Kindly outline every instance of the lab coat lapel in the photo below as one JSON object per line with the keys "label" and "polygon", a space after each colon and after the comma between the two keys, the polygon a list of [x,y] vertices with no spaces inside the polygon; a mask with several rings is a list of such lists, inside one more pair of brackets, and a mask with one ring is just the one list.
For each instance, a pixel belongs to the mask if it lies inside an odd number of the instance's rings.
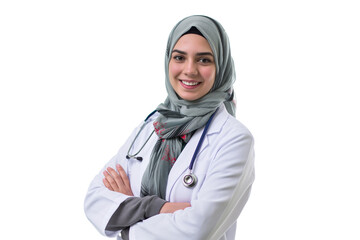
{"label": "lab coat lapel", "polygon": [[[171,170],[168,177],[166,196],[166,200],[170,200],[170,195],[176,181],[182,176],[185,171],[187,171],[194,153],[204,129],[204,127],[194,133],[189,142],[188,142],[176,161]],[[210,126],[202,144],[201,149],[198,154],[199,155],[206,149],[209,143],[209,135],[216,133],[220,131],[226,119],[227,114],[225,114],[226,110],[223,105],[216,114],[213,121]],[[195,161],[195,168],[196,166],[196,159]]]}
{"label": "lab coat lapel", "polygon": [[[168,179],[166,197],[167,201],[168,200],[172,189],[175,183],[179,177],[181,177],[184,172],[187,171],[196,148],[202,133],[203,127],[201,131],[196,131],[179,156],[172,168],[169,174]],[[203,141],[203,148],[207,145],[207,141]]]}

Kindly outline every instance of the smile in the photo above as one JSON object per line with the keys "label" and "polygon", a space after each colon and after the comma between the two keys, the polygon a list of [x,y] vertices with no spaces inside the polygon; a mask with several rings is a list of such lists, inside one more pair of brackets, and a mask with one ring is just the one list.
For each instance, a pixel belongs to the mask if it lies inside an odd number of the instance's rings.
{"label": "smile", "polygon": [[181,81],[184,85],[191,86],[195,86],[200,84],[200,82],[196,82],[190,81],[192,82],[186,81],[181,80]]}

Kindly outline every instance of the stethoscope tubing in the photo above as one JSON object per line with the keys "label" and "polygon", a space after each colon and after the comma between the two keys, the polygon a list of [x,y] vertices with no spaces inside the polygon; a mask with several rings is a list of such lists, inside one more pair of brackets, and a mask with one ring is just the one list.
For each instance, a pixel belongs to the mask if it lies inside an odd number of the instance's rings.
{"label": "stethoscope tubing", "polygon": [[[206,124],[203,131],[198,143],[191,160],[189,167],[188,166],[189,173],[184,176],[183,178],[183,182],[184,186],[190,188],[196,185],[197,181],[197,176],[193,173],[194,169],[194,164],[200,150],[206,134],[211,123],[218,109],[216,109],[212,115],[211,115]],[[145,125],[147,121],[157,110],[155,110],[149,114],[144,121],[144,123],[141,127],[139,131],[136,135],[130,147],[126,156],[127,159],[134,158],[140,161],[142,161],[142,157],[137,157],[137,154],[139,154],[151,137],[154,132],[153,130],[151,134],[146,141],[142,146],[139,151],[138,151],[134,154],[129,153],[131,148]]]}
{"label": "stethoscope tubing", "polygon": [[205,126],[201,136],[199,140],[198,144],[194,152],[192,159],[188,168],[191,172],[193,171],[193,167],[195,162],[196,156],[197,158],[198,153],[200,150],[206,134],[211,123],[217,111],[217,108],[215,111],[210,117]]}

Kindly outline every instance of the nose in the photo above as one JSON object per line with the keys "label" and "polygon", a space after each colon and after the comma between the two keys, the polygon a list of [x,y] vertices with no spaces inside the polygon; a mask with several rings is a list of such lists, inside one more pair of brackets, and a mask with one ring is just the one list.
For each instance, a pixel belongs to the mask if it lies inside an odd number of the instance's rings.
{"label": "nose", "polygon": [[185,65],[185,67],[184,71],[185,75],[190,76],[194,76],[198,74],[198,71],[196,62],[192,60],[188,60]]}

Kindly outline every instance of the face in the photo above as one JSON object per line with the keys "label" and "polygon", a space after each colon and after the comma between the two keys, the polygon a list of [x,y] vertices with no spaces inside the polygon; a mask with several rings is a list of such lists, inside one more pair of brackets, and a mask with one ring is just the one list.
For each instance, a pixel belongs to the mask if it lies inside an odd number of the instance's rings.
{"label": "face", "polygon": [[209,44],[205,38],[196,34],[187,34],[182,36],[174,46],[169,64],[169,77],[171,85],[177,94],[184,100],[193,101],[202,97],[208,93],[214,84],[216,72],[216,68],[213,53]]}

